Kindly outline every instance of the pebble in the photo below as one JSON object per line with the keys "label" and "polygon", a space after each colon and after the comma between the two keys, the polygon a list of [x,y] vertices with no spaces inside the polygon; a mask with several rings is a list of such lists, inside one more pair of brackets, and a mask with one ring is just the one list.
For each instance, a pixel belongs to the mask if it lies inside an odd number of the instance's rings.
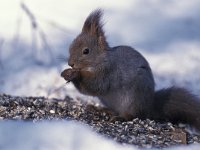
{"label": "pebble", "polygon": [[54,110],[50,110],[51,115],[52,114],[55,114],[55,111]]}

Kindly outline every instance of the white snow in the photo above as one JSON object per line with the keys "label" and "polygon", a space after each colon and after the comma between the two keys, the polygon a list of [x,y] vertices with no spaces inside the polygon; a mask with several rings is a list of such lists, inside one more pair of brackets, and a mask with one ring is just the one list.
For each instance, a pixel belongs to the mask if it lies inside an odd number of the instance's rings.
{"label": "white snow", "polygon": [[[81,124],[77,122],[71,121],[65,122],[67,121],[57,122],[54,121],[34,123],[30,122],[24,122],[8,121],[6,122],[0,122],[0,146],[1,150],[36,150],[34,149],[43,150],[83,150],[123,150],[134,150],[139,149],[133,146],[127,145],[120,145],[112,140],[103,137],[93,132],[90,128],[85,125]],[[199,148],[199,144],[194,144],[189,146],[178,146],[164,149],[167,150],[198,150]]]}
{"label": "white snow", "polygon": [[58,150],[103,150],[135,150],[136,148],[129,146],[123,146],[116,143],[109,139],[106,139],[96,134],[90,129],[86,126],[76,122],[43,122],[34,124],[30,122],[16,122],[10,121],[8,122],[0,122],[0,146],[1,150]]}
{"label": "white snow", "polygon": [[[194,93],[200,96],[200,65],[200,29],[199,31],[200,21],[199,17],[200,9],[200,0],[170,0],[166,1],[154,0],[120,0],[116,1],[112,0],[109,1],[105,0],[87,0],[81,1],[75,0],[71,1],[63,0],[25,0],[1,0],[0,3],[0,87],[0,93],[5,93],[13,95],[34,96],[39,96],[63,98],[66,94],[75,97],[84,97],[70,84],[65,84],[65,81],[60,76],[61,71],[68,66],[66,62],[68,55],[67,50],[71,41],[80,31],[84,20],[91,11],[99,7],[105,10],[104,18],[106,35],[111,46],[115,46],[120,44],[132,46],[143,54],[149,62],[154,73],[157,89],[174,85],[186,87]],[[22,8],[22,3],[33,13],[37,25],[34,29],[32,24],[30,18]],[[95,99],[91,96],[90,99]]]}

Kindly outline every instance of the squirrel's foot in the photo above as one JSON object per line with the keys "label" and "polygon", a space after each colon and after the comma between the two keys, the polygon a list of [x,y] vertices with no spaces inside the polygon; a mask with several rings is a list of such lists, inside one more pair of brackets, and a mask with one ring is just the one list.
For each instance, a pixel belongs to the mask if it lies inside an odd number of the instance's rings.
{"label": "squirrel's foot", "polygon": [[124,122],[132,120],[134,118],[133,115],[131,115],[127,113],[124,114],[122,115],[123,114],[119,115],[114,115],[114,116],[110,118],[110,122],[121,121],[119,122]]}
{"label": "squirrel's foot", "polygon": [[126,119],[120,116],[112,116],[109,120],[109,122],[114,123],[112,122],[120,121],[118,122],[123,122],[128,121]]}
{"label": "squirrel's foot", "polygon": [[69,82],[78,77],[79,75],[79,71],[77,69],[73,69],[69,68],[70,69],[65,69],[61,74],[61,75],[65,80]]}

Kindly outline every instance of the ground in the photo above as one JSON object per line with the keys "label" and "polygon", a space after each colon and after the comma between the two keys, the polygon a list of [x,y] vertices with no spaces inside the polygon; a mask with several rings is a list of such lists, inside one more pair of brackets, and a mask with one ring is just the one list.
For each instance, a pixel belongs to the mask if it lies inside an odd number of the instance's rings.
{"label": "ground", "polygon": [[0,118],[2,121],[9,120],[14,120],[30,122],[38,123],[51,120],[58,121],[69,121],[74,120],[89,126],[91,130],[101,135],[106,138],[111,139],[116,142],[125,145],[129,145],[136,146],[140,148],[164,148],[180,145],[186,145],[196,143],[200,143],[200,137],[194,133],[189,133],[185,125],[180,126],[171,124],[170,122],[164,122],[160,123],[150,119],[142,120],[136,118],[130,121],[114,120],[110,121],[113,116],[112,112],[97,103],[92,102],[84,101],[80,99],[73,99],[67,96],[64,100],[56,99],[48,99],[44,97],[16,97],[4,94],[0,96]]}

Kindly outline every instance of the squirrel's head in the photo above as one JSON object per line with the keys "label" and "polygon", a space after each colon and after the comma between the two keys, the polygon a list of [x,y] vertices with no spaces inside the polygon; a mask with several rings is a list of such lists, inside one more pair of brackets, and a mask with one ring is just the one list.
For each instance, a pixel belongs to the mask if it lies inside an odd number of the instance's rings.
{"label": "squirrel's head", "polygon": [[92,70],[96,67],[101,64],[103,60],[106,53],[106,50],[109,49],[108,42],[107,44],[103,29],[103,25],[101,21],[102,11],[103,10],[97,9],[90,14],[85,21],[83,26],[82,31],[75,39],[70,46],[69,51],[70,55],[69,57],[68,64],[73,68],[79,69],[82,70],[88,70],[88,71]]}

